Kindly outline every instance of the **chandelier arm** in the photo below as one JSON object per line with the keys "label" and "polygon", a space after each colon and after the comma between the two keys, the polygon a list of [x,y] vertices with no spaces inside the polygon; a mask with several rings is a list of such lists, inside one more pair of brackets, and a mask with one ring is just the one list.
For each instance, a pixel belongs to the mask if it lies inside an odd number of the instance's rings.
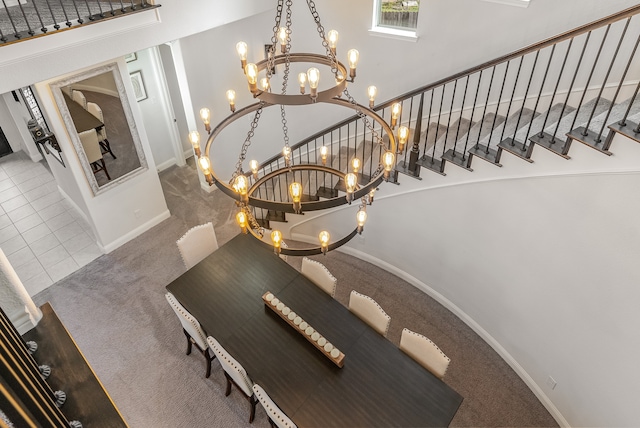
{"label": "chandelier arm", "polygon": [[[322,248],[319,245],[318,247],[302,248],[294,249],[296,248],[280,248],[280,254],[294,256],[308,256],[322,254],[323,252]],[[355,236],[359,233],[357,228],[343,238],[328,245],[327,251],[331,251],[340,247],[350,241]],[[266,242],[253,231],[253,229],[249,229],[250,233],[257,238],[261,245],[269,249],[273,249],[273,244]]]}

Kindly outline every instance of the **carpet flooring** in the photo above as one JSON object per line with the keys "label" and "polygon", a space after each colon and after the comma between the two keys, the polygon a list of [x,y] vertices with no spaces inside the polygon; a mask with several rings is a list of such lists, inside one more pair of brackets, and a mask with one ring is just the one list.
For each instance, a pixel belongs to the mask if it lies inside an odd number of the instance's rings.
{"label": "carpet flooring", "polygon": [[[69,330],[131,427],[204,427],[269,426],[264,411],[259,405],[253,425],[248,424],[249,407],[247,402],[235,389],[229,397],[224,396],[225,380],[219,364],[214,359],[211,377],[205,380],[205,359],[196,352],[189,356],[184,355],[186,345],[179,322],[164,298],[165,286],[185,271],[175,242],[190,226],[212,220],[221,246],[239,232],[233,222],[234,202],[217,190],[209,194],[200,189],[192,161],[188,166],[170,168],[161,174],[162,185],[172,217],[109,254],[105,255],[35,296],[37,305],[49,301]],[[451,425],[464,427],[557,426],[554,420],[523,382],[491,348],[460,320],[432,299],[405,282],[377,267],[353,257],[334,252],[318,257],[338,279],[336,298],[345,305],[352,288],[376,299],[392,318],[389,339],[397,346],[402,328],[406,327],[430,337],[452,360],[445,381],[463,396],[464,400]],[[301,260],[289,256],[289,263],[298,268]]]}

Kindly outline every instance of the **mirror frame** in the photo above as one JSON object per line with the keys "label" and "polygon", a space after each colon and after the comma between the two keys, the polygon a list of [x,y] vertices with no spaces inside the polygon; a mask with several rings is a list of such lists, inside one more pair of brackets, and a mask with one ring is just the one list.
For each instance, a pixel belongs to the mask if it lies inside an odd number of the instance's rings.
{"label": "mirror frame", "polygon": [[[109,64],[78,73],[53,82],[49,85],[58,109],[61,115],[67,131],[88,182],[95,196],[100,194],[148,170],[148,165],[129,100],[117,62]],[[113,77],[132,138],[140,163],[139,167],[119,177],[112,179],[106,184],[99,186],[75,128],[73,121],[63,95],[62,88],[67,86],[104,73],[111,73]]]}

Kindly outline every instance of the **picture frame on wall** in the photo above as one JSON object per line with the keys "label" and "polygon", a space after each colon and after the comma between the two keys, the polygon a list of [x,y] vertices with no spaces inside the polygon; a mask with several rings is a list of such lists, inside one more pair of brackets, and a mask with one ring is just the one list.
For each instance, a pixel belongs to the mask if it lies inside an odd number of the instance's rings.
{"label": "picture frame on wall", "polygon": [[137,54],[134,52],[131,53],[126,55],[125,56],[125,62],[129,63],[130,62],[137,60]]}
{"label": "picture frame on wall", "polygon": [[137,71],[130,73],[130,77],[134,90],[135,97],[138,102],[148,98],[141,71]]}

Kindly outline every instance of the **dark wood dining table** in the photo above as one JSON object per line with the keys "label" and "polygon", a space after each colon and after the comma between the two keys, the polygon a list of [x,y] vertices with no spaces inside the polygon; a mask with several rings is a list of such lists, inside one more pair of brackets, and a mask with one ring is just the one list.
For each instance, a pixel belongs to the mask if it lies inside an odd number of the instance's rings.
{"label": "dark wood dining table", "polygon": [[[166,287],[198,320],[208,334],[215,337],[241,364],[254,382],[260,384],[283,411],[300,427],[380,427],[400,426],[409,427],[448,426],[463,400],[459,394],[354,315],[344,306],[321,290],[296,270],[251,236],[239,234]],[[262,297],[267,290],[271,292],[344,353],[344,367],[339,368],[264,303]],[[340,283],[341,287],[349,287],[348,283]]]}
{"label": "dark wood dining table", "polygon": [[73,99],[63,92],[64,98],[70,113],[77,133],[80,133],[92,129],[96,129],[98,132],[104,125],[104,123],[87,111],[79,104],[72,100]]}

